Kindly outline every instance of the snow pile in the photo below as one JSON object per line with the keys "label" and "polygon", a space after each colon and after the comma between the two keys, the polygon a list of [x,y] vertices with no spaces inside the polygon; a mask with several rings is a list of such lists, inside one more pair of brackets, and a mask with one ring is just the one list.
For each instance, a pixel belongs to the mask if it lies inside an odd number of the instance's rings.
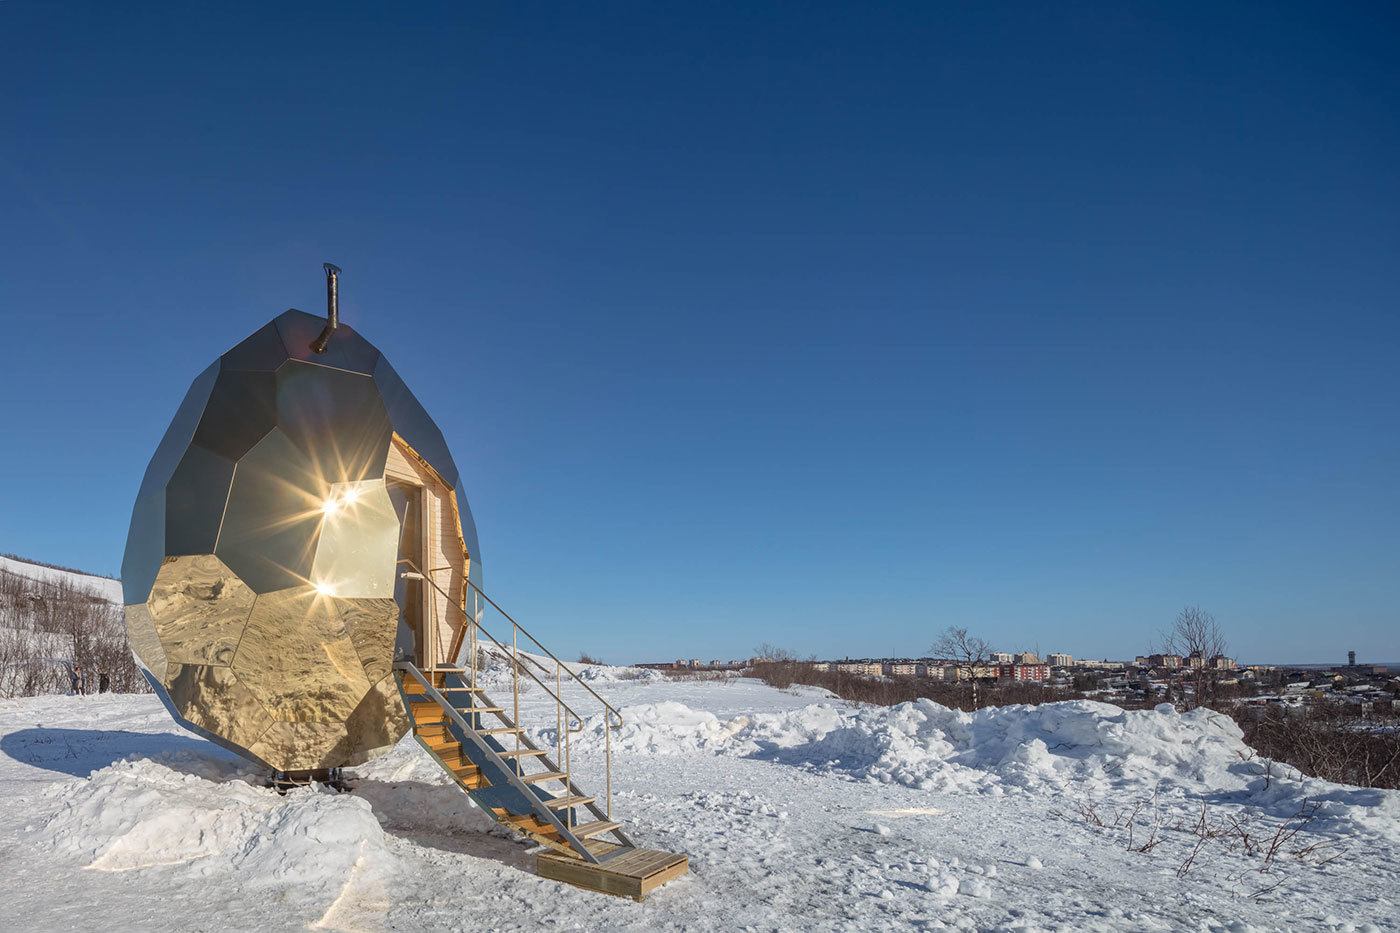
{"label": "snow pile", "polygon": [[[995,707],[969,714],[923,699],[886,708],[843,709],[820,703],[781,713],[761,713],[725,720],[674,701],[622,708],[623,724],[613,735],[614,748],[656,754],[684,754],[695,750],[771,759],[812,770],[844,774],[851,778],[945,792],[1068,794],[1093,797],[1123,790],[1168,800],[1188,798],[1256,805],[1280,817],[1292,817],[1309,801],[1318,807],[1314,827],[1344,830],[1360,827],[1400,840],[1400,792],[1356,788],[1305,777],[1294,770],[1256,757],[1231,718],[1203,708],[1182,714],[1166,703],[1150,711],[1134,711],[1090,701]],[[600,747],[603,741],[603,718],[591,717],[572,741],[575,749]],[[553,743],[553,733],[544,731],[540,740]]]}
{"label": "snow pile", "polygon": [[[579,681],[591,684],[609,684],[624,683],[647,684],[665,681],[665,675],[656,670],[626,666],[565,662],[567,668],[576,675]],[[507,690],[511,688],[511,664],[509,651],[504,652],[493,646],[480,648],[478,682],[489,690]],[[531,678],[532,674],[553,689],[555,681],[555,661],[547,656],[521,651],[521,690],[538,689]],[[573,679],[565,672],[561,679],[565,691],[569,689]]]}
{"label": "snow pile", "polygon": [[581,681],[593,683],[611,683],[628,682],[655,683],[665,679],[665,675],[659,671],[646,668],[597,664],[572,664],[571,668]]}
{"label": "snow pile", "polygon": [[[697,710],[677,701],[664,702],[626,707],[622,710],[623,725],[612,734],[613,747],[631,751],[655,754],[672,755],[698,750],[726,750],[746,724],[742,719],[723,721],[708,711]],[[603,739],[602,717],[590,717],[585,726],[584,746],[601,743]],[[554,730],[546,730],[540,735],[547,748],[554,743]],[[580,737],[574,736],[570,742],[580,742]]]}
{"label": "snow pile", "polygon": [[90,870],[123,871],[160,866],[179,866],[199,877],[235,870],[246,886],[292,881],[311,889],[340,889],[354,871],[357,875],[390,870],[394,863],[381,828],[366,800],[313,788],[298,789],[284,796],[241,780],[215,781],[147,759],[132,759],[95,771],[88,779],[60,784],[53,792],[58,811],[35,831],[39,843],[80,860]]}

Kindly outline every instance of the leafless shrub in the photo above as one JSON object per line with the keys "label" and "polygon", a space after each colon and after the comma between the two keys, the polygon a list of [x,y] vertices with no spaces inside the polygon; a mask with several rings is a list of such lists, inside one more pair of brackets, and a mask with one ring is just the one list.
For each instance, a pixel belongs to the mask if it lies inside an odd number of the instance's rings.
{"label": "leafless shrub", "polygon": [[1231,711],[1244,733],[1245,741],[1261,755],[1295,767],[1304,774],[1336,782],[1364,787],[1400,789],[1400,729],[1379,729],[1349,708],[1339,705],[1316,704],[1303,710],[1287,711],[1280,709],[1237,709]]}
{"label": "leafless shrub", "polygon": [[578,663],[588,665],[604,665],[605,662],[593,656],[589,653],[585,651],[581,651],[578,658]]}
{"label": "leafless shrub", "polygon": [[121,692],[144,692],[149,689],[132,657],[127,641],[121,607],[66,579],[32,579],[0,569],[0,696],[25,696],[69,691],[75,670],[84,672],[79,689],[96,691],[104,674],[109,690]]}
{"label": "leafless shrub", "polygon": [[[1248,877],[1277,871],[1284,857],[1319,867],[1341,856],[1329,839],[1316,838],[1303,844],[1299,838],[1312,824],[1319,810],[1318,801],[1304,800],[1292,816],[1278,821],[1266,817],[1262,810],[1248,809],[1236,812],[1213,812],[1205,801],[1189,815],[1168,813],[1155,792],[1151,798],[1134,802],[1132,806],[1105,811],[1102,804],[1083,799],[1073,801],[1072,814],[1056,811],[1054,815],[1080,822],[1097,831],[1125,834],[1127,851],[1146,855],[1154,852],[1174,838],[1178,842],[1170,847],[1181,855],[1174,874],[1182,879],[1204,864],[1211,850],[1239,853],[1258,862],[1251,870],[1232,880],[1243,887]],[[1263,887],[1240,891],[1245,896],[1256,900],[1277,889],[1287,880],[1283,877]]]}

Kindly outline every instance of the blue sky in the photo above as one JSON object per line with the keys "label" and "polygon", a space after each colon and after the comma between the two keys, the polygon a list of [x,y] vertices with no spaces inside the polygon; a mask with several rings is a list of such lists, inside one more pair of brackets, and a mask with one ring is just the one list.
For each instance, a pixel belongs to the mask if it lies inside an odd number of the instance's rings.
{"label": "blue sky", "polygon": [[1400,264],[1400,15],[1388,4],[848,4],[735,4],[115,5],[8,1],[0,15],[0,397],[7,421],[0,465],[0,550],[115,574],[140,474],[187,385],[210,360],[286,307],[323,308],[322,260],[343,266],[343,316],[386,352],[442,426],[462,468],[480,529],[489,591],[564,653],[585,649],[616,661],[745,655],[765,640],[815,655],[921,653],[945,625],[967,625],[1001,647],[1119,656],[1140,652],[1185,603],[1210,608],[1246,660],[1400,659]]}

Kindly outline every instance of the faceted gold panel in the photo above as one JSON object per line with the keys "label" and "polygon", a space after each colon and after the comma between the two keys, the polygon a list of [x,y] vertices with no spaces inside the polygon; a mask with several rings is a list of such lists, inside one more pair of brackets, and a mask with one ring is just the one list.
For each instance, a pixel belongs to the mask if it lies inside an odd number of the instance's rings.
{"label": "faceted gold panel", "polygon": [[253,592],[214,555],[169,557],[159,572],[147,606],[168,663],[228,665],[232,660],[255,600]]}
{"label": "faceted gold panel", "polygon": [[334,484],[324,504],[320,535],[310,580],[324,594],[340,598],[393,598],[401,523],[381,478],[362,482]]}
{"label": "faceted gold panel", "polygon": [[200,727],[245,747],[254,743],[273,724],[273,720],[247,689],[239,682],[228,667],[172,664],[168,668],[165,681],[172,703],[184,718]]}
{"label": "faceted gold panel", "polygon": [[155,677],[160,678],[165,674],[167,663],[166,656],[156,631],[149,609],[145,603],[124,606],[124,613],[129,643],[141,664]]}
{"label": "faceted gold panel", "polygon": [[407,733],[410,725],[394,677],[388,676],[375,684],[346,722],[345,726],[353,758],[348,764],[360,763],[393,746]]}
{"label": "faceted gold panel", "polygon": [[275,719],[291,722],[343,723],[372,686],[344,621],[338,613],[338,600],[325,598],[309,586],[258,595],[233,664],[234,672]]}
{"label": "faceted gold panel", "polygon": [[336,608],[360,660],[363,672],[372,684],[391,674],[400,608],[393,599],[335,599]]}
{"label": "faceted gold panel", "polygon": [[[352,762],[352,755],[344,722],[325,723],[317,722],[274,722],[262,736],[247,748],[252,754],[284,771],[307,770],[336,767]],[[361,756],[360,761],[368,759]]]}

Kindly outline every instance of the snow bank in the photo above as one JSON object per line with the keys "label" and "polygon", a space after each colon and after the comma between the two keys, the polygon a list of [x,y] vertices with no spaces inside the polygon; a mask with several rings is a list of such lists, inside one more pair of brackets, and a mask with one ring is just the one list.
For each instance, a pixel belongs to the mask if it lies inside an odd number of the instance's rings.
{"label": "snow bank", "polygon": [[[626,666],[565,662],[566,666],[575,673],[580,681],[592,684],[636,683],[643,684],[665,681],[665,675],[656,670]],[[478,681],[490,689],[509,688],[511,681],[511,667],[508,652],[503,653],[493,646],[481,648],[481,656],[485,661]],[[552,687],[554,682],[555,661],[550,657],[521,651],[522,667]],[[522,687],[527,690],[535,688],[528,675],[522,675]],[[564,690],[570,689],[571,678],[565,673],[562,678]]]}
{"label": "snow bank", "polygon": [[[1202,708],[1182,714],[1166,703],[1150,711],[1127,711],[1113,705],[1084,701],[988,708],[969,714],[924,699],[887,708],[842,709],[821,703],[782,713],[761,713],[725,720],[675,701],[623,707],[623,726],[613,734],[614,748],[654,754],[683,754],[699,750],[769,759],[873,782],[892,783],[941,792],[1069,794],[1091,798],[1124,790],[1169,800],[1191,799],[1258,806],[1281,818],[1293,817],[1308,800],[1319,807],[1313,828],[1348,830],[1359,827],[1400,840],[1400,792],[1362,789],[1304,777],[1295,770],[1257,757],[1231,718]],[[572,740],[574,749],[602,747],[602,717],[592,717]],[[540,741],[553,742],[552,730],[544,730]]]}
{"label": "snow bank", "polygon": [[379,823],[365,800],[313,788],[298,789],[284,796],[241,780],[212,780],[148,759],[132,759],[96,771],[86,780],[66,782],[52,791],[58,811],[34,832],[39,844],[76,858],[91,870],[124,871],[160,866],[181,866],[196,877],[236,870],[244,886],[296,881],[297,887],[313,891],[342,888],[353,871],[360,877],[393,869],[394,861]]}
{"label": "snow bank", "polygon": [[582,681],[594,683],[610,683],[629,682],[652,683],[664,680],[666,675],[656,670],[626,666],[617,666],[597,664],[584,665],[580,664],[569,665]]}

